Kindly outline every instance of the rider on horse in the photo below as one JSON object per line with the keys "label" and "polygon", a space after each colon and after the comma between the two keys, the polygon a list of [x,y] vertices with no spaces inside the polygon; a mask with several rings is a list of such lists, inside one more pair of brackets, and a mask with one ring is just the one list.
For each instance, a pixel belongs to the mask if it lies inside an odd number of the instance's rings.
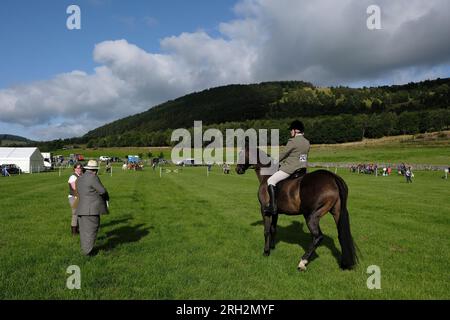
{"label": "rider on horse", "polygon": [[308,154],[310,147],[310,143],[304,136],[304,124],[298,120],[294,120],[289,127],[291,137],[288,141],[284,151],[279,156],[280,169],[267,180],[268,187],[268,191],[270,198],[269,204],[265,211],[268,214],[274,215],[277,213],[276,202],[276,192],[275,188],[277,183],[287,178],[299,169],[306,168]]}

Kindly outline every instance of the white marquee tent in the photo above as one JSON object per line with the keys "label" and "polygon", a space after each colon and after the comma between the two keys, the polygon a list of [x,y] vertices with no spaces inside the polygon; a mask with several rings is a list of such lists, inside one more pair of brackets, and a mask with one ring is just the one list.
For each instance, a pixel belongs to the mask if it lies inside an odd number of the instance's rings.
{"label": "white marquee tent", "polygon": [[0,147],[0,164],[14,164],[20,168],[24,173],[32,173],[44,171],[44,161],[40,151],[37,147],[27,148],[22,148]]}

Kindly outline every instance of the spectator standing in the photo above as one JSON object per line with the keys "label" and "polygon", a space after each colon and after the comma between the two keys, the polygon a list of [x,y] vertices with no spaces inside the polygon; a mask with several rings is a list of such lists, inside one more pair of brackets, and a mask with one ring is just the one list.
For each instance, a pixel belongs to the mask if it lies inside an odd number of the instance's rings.
{"label": "spectator standing", "polygon": [[100,224],[100,215],[108,213],[108,204],[109,196],[107,191],[102,184],[97,174],[99,167],[96,160],[89,160],[87,165],[83,168],[87,171],[77,180],[77,188],[79,196],[79,204],[77,209],[78,221],[80,232],[80,241],[83,254],[90,256],[94,254],[93,250],[95,243],[97,234]]}
{"label": "spectator standing", "polygon": [[69,178],[68,182],[69,188],[69,192],[68,199],[71,209],[72,214],[71,225],[71,232],[73,236],[79,234],[79,230],[78,226],[76,208],[77,210],[78,200],[79,200],[77,191],[76,186],[76,182],[79,177],[83,174],[83,169],[81,163],[76,163],[73,168],[73,174]]}
{"label": "spectator standing", "polygon": [[408,183],[412,183],[412,178],[413,174],[411,170],[411,167],[408,167],[405,173],[406,181]]}

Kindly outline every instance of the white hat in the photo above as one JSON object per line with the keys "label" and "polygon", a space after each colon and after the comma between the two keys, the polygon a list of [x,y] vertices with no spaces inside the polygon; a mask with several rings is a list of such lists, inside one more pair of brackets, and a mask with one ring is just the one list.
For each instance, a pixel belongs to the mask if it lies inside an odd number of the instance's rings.
{"label": "white hat", "polygon": [[86,166],[84,166],[84,169],[93,170],[97,170],[99,169],[98,164],[96,160],[89,160]]}

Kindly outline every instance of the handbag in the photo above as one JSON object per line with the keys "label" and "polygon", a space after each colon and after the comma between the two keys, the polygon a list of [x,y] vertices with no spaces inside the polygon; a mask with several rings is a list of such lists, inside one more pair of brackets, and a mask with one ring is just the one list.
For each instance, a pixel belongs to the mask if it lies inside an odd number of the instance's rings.
{"label": "handbag", "polygon": [[77,189],[74,190],[74,196],[73,194],[74,199],[73,203],[71,205],[72,208],[75,209],[78,207],[79,201],[79,195],[77,191]]}

